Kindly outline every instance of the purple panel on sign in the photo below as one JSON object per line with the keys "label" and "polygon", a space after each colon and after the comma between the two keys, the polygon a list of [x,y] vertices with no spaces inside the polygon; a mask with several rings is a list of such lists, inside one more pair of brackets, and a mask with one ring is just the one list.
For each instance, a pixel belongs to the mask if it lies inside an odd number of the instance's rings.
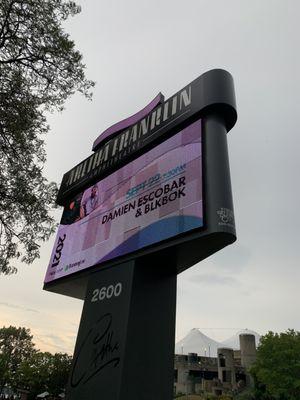
{"label": "purple panel on sign", "polygon": [[148,105],[141,110],[135,114],[113,125],[100,134],[93,144],[92,151],[96,151],[102,142],[109,137],[112,138],[116,134],[121,131],[133,125],[150,113],[152,110],[164,101],[164,97],[160,92]]}

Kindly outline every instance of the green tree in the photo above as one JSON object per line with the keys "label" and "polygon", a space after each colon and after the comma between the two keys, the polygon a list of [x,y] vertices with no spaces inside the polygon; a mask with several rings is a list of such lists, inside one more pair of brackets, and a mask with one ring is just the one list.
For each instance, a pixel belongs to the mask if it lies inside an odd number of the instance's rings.
{"label": "green tree", "polygon": [[48,352],[36,352],[21,363],[17,372],[14,384],[15,389],[22,388],[30,391],[29,400],[35,399],[38,394],[47,390],[51,395],[58,396],[65,389],[68,379],[69,373],[71,366],[71,358],[69,355],[61,353],[52,354]]}
{"label": "green tree", "polygon": [[71,368],[72,361],[72,357],[65,353],[55,353],[52,357],[52,365],[51,372],[49,378],[49,391],[53,396],[58,396],[66,386],[68,381],[69,375]]}
{"label": "green tree", "polygon": [[0,167],[0,272],[7,274],[16,272],[14,260],[20,258],[22,262],[30,263],[39,256],[39,243],[48,239],[55,229],[54,220],[50,213],[57,191],[56,184],[47,182],[43,174],[43,167],[46,159],[44,145],[44,136],[49,130],[45,115],[46,111],[62,110],[64,103],[69,96],[78,91],[88,98],[91,98],[92,81],[85,79],[85,68],[81,55],[75,48],[74,43],[63,30],[62,23],[70,16],[80,13],[80,9],[73,1],[51,0],[1,0],[0,5]]}
{"label": "green tree", "polygon": [[51,354],[47,352],[37,352],[26,359],[20,364],[15,376],[12,386],[15,390],[20,389],[25,389],[29,390],[29,399],[35,399],[37,395],[45,391],[48,391],[48,384],[49,372],[51,369]]}
{"label": "green tree", "polygon": [[0,391],[6,385],[13,386],[16,375],[21,363],[33,356],[36,351],[32,340],[32,336],[29,329],[22,327],[17,328],[12,326],[7,327],[0,328]]}
{"label": "green tree", "polygon": [[256,399],[277,400],[300,400],[300,333],[293,330],[278,334],[271,332],[262,337],[257,354],[257,359],[251,370],[252,375],[254,376],[255,384]]}

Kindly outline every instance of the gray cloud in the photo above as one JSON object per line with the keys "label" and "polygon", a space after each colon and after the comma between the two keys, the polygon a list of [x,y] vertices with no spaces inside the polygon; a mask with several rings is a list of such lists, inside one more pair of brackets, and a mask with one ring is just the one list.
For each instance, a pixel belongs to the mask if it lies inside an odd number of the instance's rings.
{"label": "gray cloud", "polygon": [[228,276],[222,276],[214,274],[203,274],[199,275],[195,275],[189,278],[190,281],[194,283],[204,283],[210,285],[216,285],[233,286],[235,287],[240,285],[239,281],[232,277]]}
{"label": "gray cloud", "polygon": [[62,334],[61,336],[52,334],[38,334],[37,336],[36,334],[37,341],[47,346],[48,347],[50,347],[56,351],[62,352],[66,352],[71,353],[72,351],[73,340],[65,340],[65,338]]}
{"label": "gray cloud", "polygon": [[[251,261],[253,257],[253,251],[248,247],[237,241],[236,243],[220,252],[215,254],[211,258],[212,263],[219,269],[221,268],[229,272],[236,273],[240,273],[248,266],[249,266]],[[226,256],[224,256],[224,252],[226,252]]]}
{"label": "gray cloud", "polygon": [[64,337],[52,334],[46,334],[48,335],[43,335],[43,337],[48,339],[52,340],[53,343],[58,346],[65,345],[66,341]]}
{"label": "gray cloud", "polygon": [[4,302],[0,302],[0,306],[1,305],[5,307],[10,308],[17,309],[29,312],[38,313],[40,313],[41,312],[35,309],[29,308],[28,308],[18,305],[10,303]]}

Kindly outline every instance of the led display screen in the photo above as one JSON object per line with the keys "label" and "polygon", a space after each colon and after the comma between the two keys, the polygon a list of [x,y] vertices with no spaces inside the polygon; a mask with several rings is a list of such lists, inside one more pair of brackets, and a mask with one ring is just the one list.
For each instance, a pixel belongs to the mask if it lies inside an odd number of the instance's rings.
{"label": "led display screen", "polygon": [[58,231],[44,283],[50,282],[98,264],[100,269],[102,263],[161,242],[194,229],[203,227],[202,163],[201,126],[200,119],[152,149],[74,197],[65,207]]}

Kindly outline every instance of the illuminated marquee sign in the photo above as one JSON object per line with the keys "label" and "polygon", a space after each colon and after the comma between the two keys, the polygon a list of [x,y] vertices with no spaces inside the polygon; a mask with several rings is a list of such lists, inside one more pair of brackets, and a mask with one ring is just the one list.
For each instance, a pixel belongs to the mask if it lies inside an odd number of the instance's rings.
{"label": "illuminated marquee sign", "polygon": [[144,248],[196,228],[201,228],[203,224],[201,135],[201,120],[199,120],[112,174],[83,191],[70,201],[65,208],[57,235],[56,243],[53,250],[46,277],[46,283],[56,279],[121,256]]}
{"label": "illuminated marquee sign", "polygon": [[[95,140],[92,155],[64,174],[56,203],[65,206],[45,278],[45,289],[83,298],[86,280],[89,273],[100,268],[104,268],[173,246],[176,251],[177,273],[185,269],[235,240],[235,231],[228,165],[226,134],[236,122],[236,115],[233,82],[230,74],[222,70],[212,70],[196,79],[167,100],[160,94],[140,112],[110,127]],[[232,216],[230,220],[225,222],[220,217],[225,213]],[[220,131],[216,142],[214,131]]]}

